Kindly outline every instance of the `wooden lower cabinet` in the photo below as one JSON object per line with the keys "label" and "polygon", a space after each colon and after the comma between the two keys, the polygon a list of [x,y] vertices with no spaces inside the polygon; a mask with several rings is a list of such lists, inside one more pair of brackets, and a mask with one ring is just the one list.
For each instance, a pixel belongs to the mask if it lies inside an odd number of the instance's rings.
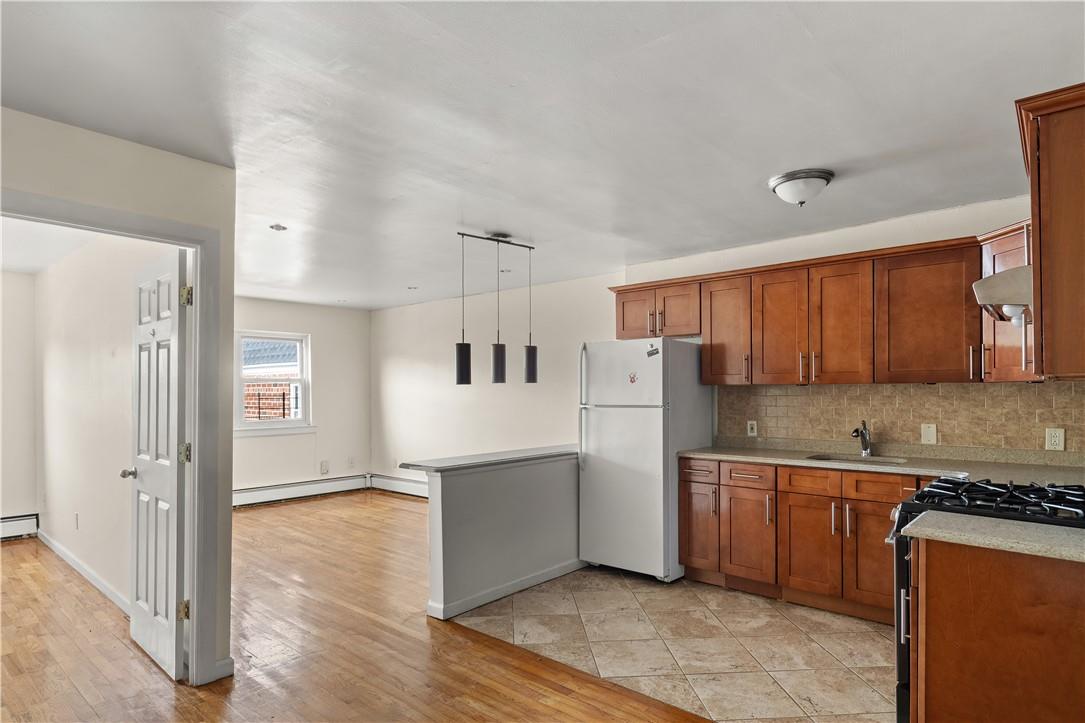
{"label": "wooden lower cabinet", "polygon": [[689,482],[679,482],[679,555],[681,564],[698,569],[717,570],[719,566],[720,542],[719,499],[719,485],[711,483]]}
{"label": "wooden lower cabinet", "polygon": [[780,492],[778,498],[778,581],[781,586],[829,596],[842,596],[842,546],[843,536],[839,530],[843,511],[839,498],[815,495]]}
{"label": "wooden lower cabinet", "polygon": [[776,582],[776,533],[775,492],[759,489],[720,485],[719,572],[771,584]]}
{"label": "wooden lower cabinet", "polygon": [[890,514],[896,505],[888,503],[844,499],[843,578],[843,595],[844,599],[867,605],[886,608],[893,607],[894,582],[893,547],[885,541],[893,523]]}

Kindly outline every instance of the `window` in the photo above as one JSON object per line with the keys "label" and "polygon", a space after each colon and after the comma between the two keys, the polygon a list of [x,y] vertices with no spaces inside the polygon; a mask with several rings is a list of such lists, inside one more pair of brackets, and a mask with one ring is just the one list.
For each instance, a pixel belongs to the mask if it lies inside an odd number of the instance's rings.
{"label": "window", "polygon": [[284,427],[304,427],[309,425],[309,336],[305,335],[264,332],[240,332],[237,337],[236,355],[238,372],[235,416],[237,429],[254,429]]}

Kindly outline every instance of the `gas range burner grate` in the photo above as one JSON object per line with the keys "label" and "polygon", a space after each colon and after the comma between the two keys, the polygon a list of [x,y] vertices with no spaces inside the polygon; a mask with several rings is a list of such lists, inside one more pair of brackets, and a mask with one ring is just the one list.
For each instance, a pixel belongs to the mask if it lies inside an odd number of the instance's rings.
{"label": "gas range burner grate", "polygon": [[994,483],[989,480],[967,481],[949,478],[941,478],[930,483],[912,497],[911,502],[925,506],[999,517],[1033,520],[1085,526],[1085,485],[1040,485],[1035,483],[1024,485]]}

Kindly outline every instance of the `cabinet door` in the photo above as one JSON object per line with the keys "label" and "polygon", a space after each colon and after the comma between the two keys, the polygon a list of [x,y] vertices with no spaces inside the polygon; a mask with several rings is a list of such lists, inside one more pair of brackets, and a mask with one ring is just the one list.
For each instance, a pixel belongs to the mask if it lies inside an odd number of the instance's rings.
{"label": "cabinet door", "polygon": [[[1039,378],[1035,373],[1034,336],[1034,325],[1030,323],[1020,327],[1014,327],[1011,322],[998,321],[988,314],[983,314],[983,381],[995,382],[1006,381],[1032,381]],[[983,277],[1009,269],[1026,265],[1026,224],[1022,223],[984,243],[982,250]]]}
{"label": "cabinet door", "polygon": [[867,260],[809,268],[810,294],[810,383],[843,383],[856,384],[873,383],[874,377],[873,261]]}
{"label": "cabinet door", "polygon": [[681,563],[692,568],[719,571],[719,490],[717,485],[694,482],[680,482],[679,554]]}
{"label": "cabinet door", "polygon": [[726,574],[773,584],[776,582],[776,556],[775,493],[758,489],[721,486],[719,570]]}
{"label": "cabinet door", "polygon": [[1038,158],[1032,170],[1032,196],[1036,259],[1040,271],[1041,317],[1041,333],[1039,343],[1042,354],[1042,373],[1051,378],[1085,379],[1085,336],[1082,332],[1085,313],[1085,170],[1085,84],[1081,84],[1068,99],[1064,107],[1034,120]]}
{"label": "cabinet door", "polygon": [[804,384],[808,378],[806,369],[809,337],[807,268],[755,274],[751,278],[752,302],[752,380],[754,384]]}
{"label": "cabinet door", "polygon": [[781,586],[832,596],[842,596],[842,536],[840,529],[842,514],[840,498],[780,492],[778,496],[778,579]]}
{"label": "cabinet door", "polygon": [[750,383],[751,324],[751,277],[739,277],[701,283],[702,337],[701,360],[701,377],[703,383],[726,385]]}
{"label": "cabinet door", "polygon": [[664,287],[656,291],[657,334],[661,336],[695,336],[701,334],[701,309],[700,284],[694,283],[684,285]]}
{"label": "cabinet door", "polygon": [[979,246],[962,247],[875,260],[875,381],[879,383],[894,382],[964,382],[980,380],[981,313],[972,290],[972,284],[982,276]]}
{"label": "cabinet door", "polygon": [[656,336],[655,315],[656,289],[622,292],[616,294],[616,339],[622,339],[643,338]]}
{"label": "cabinet door", "polygon": [[893,525],[890,515],[895,506],[887,503],[851,500],[844,500],[843,594],[844,598],[863,604],[886,608],[893,608],[894,581],[893,546],[884,542]]}

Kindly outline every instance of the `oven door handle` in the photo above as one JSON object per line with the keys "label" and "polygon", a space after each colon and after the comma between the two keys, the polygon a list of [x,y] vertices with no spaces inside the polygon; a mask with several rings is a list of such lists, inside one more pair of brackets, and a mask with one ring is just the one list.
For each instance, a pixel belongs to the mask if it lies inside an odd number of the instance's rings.
{"label": "oven door handle", "polygon": [[902,588],[899,592],[900,600],[899,609],[900,607],[899,620],[899,643],[904,646],[907,640],[910,640],[911,635],[907,632],[910,618],[909,611],[911,601],[907,589]]}

